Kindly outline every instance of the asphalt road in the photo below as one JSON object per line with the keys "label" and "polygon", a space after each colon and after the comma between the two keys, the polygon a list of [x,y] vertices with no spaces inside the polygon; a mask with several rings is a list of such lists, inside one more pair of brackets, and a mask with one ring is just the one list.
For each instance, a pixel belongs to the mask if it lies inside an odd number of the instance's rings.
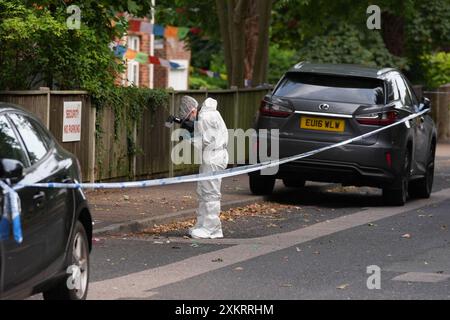
{"label": "asphalt road", "polygon": [[[450,162],[446,160],[438,163],[434,193],[430,200],[412,200],[403,208],[382,206],[380,190],[367,188],[338,188],[334,186],[309,186],[303,191],[284,189],[267,200],[290,206],[268,215],[243,216],[224,222],[225,240],[195,241],[183,238],[187,230],[170,231],[158,237],[151,235],[126,235],[97,239],[91,258],[92,272],[89,299],[338,299],[450,299]],[[368,290],[368,266],[380,267],[380,289]]]}

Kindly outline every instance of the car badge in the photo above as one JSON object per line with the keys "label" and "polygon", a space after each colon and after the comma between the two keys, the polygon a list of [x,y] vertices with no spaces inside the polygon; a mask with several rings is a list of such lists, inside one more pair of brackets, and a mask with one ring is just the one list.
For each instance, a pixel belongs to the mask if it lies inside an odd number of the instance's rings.
{"label": "car badge", "polygon": [[327,104],[321,104],[319,107],[320,110],[324,111],[328,111],[330,108],[331,107]]}

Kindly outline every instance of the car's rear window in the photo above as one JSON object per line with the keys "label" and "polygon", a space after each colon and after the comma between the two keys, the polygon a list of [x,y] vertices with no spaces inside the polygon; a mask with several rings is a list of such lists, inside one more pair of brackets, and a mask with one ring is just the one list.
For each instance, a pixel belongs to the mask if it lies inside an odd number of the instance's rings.
{"label": "car's rear window", "polygon": [[359,77],[336,76],[304,73],[288,73],[276,89],[273,95],[291,98],[299,98],[315,100],[328,101],[345,102],[361,104],[385,104],[384,89],[384,85],[382,80]]}

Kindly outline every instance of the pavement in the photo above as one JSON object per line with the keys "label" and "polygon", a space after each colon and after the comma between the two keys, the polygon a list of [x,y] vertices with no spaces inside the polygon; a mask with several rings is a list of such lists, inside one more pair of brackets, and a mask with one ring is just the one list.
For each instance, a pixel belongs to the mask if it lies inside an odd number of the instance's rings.
{"label": "pavement", "polygon": [[[98,236],[117,233],[137,232],[157,224],[169,223],[195,217],[197,205],[196,183],[181,184],[143,189],[115,190],[103,190],[87,191],[86,195],[90,204],[94,222],[94,234]],[[266,201],[280,201],[285,198],[297,195],[294,190],[287,191],[281,181],[277,181],[273,197],[253,196],[249,190],[247,174],[224,179],[222,185],[222,211],[237,207],[243,207],[250,204]],[[450,163],[450,144],[440,144],[437,149],[437,158],[442,164]],[[330,187],[326,184],[314,183],[307,183],[311,187],[323,190]]]}

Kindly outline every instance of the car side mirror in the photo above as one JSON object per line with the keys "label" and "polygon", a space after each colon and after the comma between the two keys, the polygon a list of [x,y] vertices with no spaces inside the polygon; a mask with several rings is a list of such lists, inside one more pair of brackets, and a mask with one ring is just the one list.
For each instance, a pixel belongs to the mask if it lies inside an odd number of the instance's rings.
{"label": "car side mirror", "polygon": [[24,167],[22,163],[19,161],[11,159],[1,159],[0,162],[0,179],[10,179],[12,183],[13,182],[17,182],[20,181],[23,177],[23,171]]}
{"label": "car side mirror", "polygon": [[424,111],[425,110],[431,109],[431,100],[425,97],[423,97],[420,105],[420,111]]}

